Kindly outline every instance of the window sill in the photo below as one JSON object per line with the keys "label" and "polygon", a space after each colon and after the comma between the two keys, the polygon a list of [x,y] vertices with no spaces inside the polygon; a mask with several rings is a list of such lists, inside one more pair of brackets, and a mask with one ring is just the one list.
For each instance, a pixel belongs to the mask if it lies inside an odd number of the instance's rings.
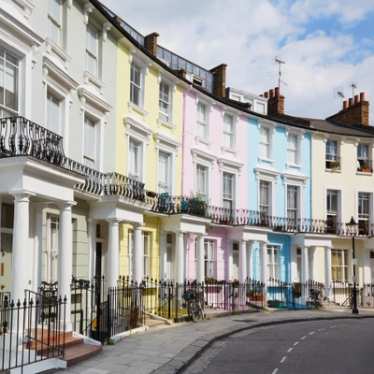
{"label": "window sill", "polygon": [[225,146],[221,147],[221,149],[223,152],[230,153],[234,155],[236,155],[236,150],[232,148],[224,147]]}
{"label": "window sill", "polygon": [[195,139],[197,143],[199,143],[203,144],[207,146],[210,146],[210,142],[207,140],[203,138],[196,136]]}
{"label": "window sill", "polygon": [[84,71],[83,75],[84,77],[84,81],[87,83],[91,83],[100,90],[102,89],[103,84],[101,80],[93,75],[89,72],[88,71]]}
{"label": "window sill", "polygon": [[301,169],[301,165],[299,164],[294,164],[286,163],[286,168],[289,169]]}
{"label": "window sill", "polygon": [[129,109],[135,112],[139,115],[143,116],[143,117],[148,115],[148,112],[144,109],[137,105],[131,102],[129,102],[128,105]]}
{"label": "window sill", "polygon": [[373,172],[369,171],[365,172],[367,171],[356,171],[356,175],[370,176],[373,175]]}
{"label": "window sill", "polygon": [[341,169],[327,169],[326,167],[325,171],[327,172],[334,173],[341,173],[342,172]]}
{"label": "window sill", "polygon": [[172,129],[176,128],[175,124],[174,123],[170,121],[166,121],[164,120],[160,117],[158,117],[157,121],[159,125],[166,127],[170,129]]}
{"label": "window sill", "polygon": [[258,161],[259,163],[268,164],[273,164],[274,162],[275,161],[271,159],[258,157]]}
{"label": "window sill", "polygon": [[60,59],[61,59],[63,63],[67,63],[70,59],[64,48],[58,45],[48,38],[47,38],[46,42],[47,46],[47,50],[50,54],[51,52],[54,54]]}

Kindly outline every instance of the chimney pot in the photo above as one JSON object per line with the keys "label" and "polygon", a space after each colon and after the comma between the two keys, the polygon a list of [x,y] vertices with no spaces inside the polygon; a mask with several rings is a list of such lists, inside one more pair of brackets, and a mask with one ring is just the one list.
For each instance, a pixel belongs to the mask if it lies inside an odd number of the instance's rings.
{"label": "chimney pot", "polygon": [[365,101],[366,100],[365,93],[366,92],[361,92],[360,95],[360,102]]}
{"label": "chimney pot", "polygon": [[279,87],[275,87],[274,92],[274,93],[276,97],[279,97],[280,91]]}
{"label": "chimney pot", "polygon": [[269,97],[272,98],[274,97],[274,89],[270,89],[269,93]]}
{"label": "chimney pot", "polygon": [[264,97],[267,98],[269,97],[269,92],[264,92]]}
{"label": "chimney pot", "polygon": [[347,110],[348,108],[348,102],[349,101],[345,100],[343,102],[343,110]]}
{"label": "chimney pot", "polygon": [[280,92],[279,87],[275,87],[277,88],[271,89],[265,93],[265,97],[268,98],[268,114],[271,115],[281,115],[285,113],[284,106],[285,108],[285,100],[284,96],[280,94]]}
{"label": "chimney pot", "polygon": [[352,107],[353,105],[353,98],[349,98],[349,103],[348,107]]}
{"label": "chimney pot", "polygon": [[157,45],[159,34],[155,32],[152,33],[144,37],[144,45],[147,50],[154,56],[156,56],[157,52]]}
{"label": "chimney pot", "polygon": [[359,101],[359,95],[355,95],[354,98],[354,104],[357,104]]}

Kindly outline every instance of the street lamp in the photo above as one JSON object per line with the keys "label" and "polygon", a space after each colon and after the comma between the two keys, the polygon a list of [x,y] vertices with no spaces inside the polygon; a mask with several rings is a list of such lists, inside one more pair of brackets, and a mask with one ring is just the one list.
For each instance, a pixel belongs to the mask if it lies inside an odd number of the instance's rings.
{"label": "street lamp", "polygon": [[356,277],[356,263],[355,242],[355,237],[357,232],[358,226],[358,225],[355,221],[354,217],[351,217],[351,218],[350,222],[346,224],[349,230],[352,234],[352,253],[353,275],[353,280],[352,301],[352,314],[359,314],[359,312],[357,306],[357,298]]}

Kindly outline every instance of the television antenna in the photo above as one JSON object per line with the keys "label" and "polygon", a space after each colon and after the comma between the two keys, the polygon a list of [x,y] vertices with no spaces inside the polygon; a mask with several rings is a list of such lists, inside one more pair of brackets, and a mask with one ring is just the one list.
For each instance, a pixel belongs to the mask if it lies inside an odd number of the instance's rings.
{"label": "television antenna", "polygon": [[352,89],[352,97],[354,97],[356,92],[357,86],[355,83],[351,83],[351,85],[350,85]]}
{"label": "television antenna", "polygon": [[283,66],[286,62],[282,60],[278,57],[276,56],[274,60],[276,61],[274,62],[278,64],[278,86],[280,91],[281,85],[282,83],[286,85],[288,84],[286,82],[282,80],[282,64]]}
{"label": "television antenna", "polygon": [[337,91],[337,95],[341,98],[344,99],[345,97],[344,93],[341,91]]}

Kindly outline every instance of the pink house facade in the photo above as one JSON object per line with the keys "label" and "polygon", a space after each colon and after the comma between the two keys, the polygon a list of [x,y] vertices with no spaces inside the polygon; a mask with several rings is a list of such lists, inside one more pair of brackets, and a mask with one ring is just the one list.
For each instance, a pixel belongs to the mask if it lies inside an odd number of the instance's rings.
{"label": "pink house facade", "polygon": [[[182,190],[183,196],[192,197],[204,200],[212,211],[231,214],[234,209],[244,208],[248,206],[248,174],[246,162],[246,156],[247,118],[239,110],[213,99],[196,89],[192,88],[184,93],[184,120],[182,154],[183,159],[182,180]],[[234,226],[214,224],[197,218],[193,225],[201,228],[185,234],[186,246],[185,279],[202,281],[210,279],[219,280],[231,280],[245,278],[247,274],[247,255],[249,242],[244,240],[242,230]]]}

